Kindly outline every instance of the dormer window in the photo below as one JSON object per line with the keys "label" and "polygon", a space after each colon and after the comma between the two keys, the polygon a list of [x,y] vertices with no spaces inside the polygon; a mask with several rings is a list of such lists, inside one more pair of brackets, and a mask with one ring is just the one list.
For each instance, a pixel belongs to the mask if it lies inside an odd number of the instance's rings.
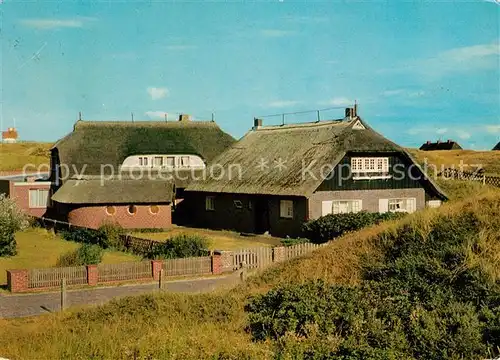
{"label": "dormer window", "polygon": [[392,177],[389,174],[389,157],[352,157],[351,160],[351,171],[353,174],[353,180],[379,179],[387,179]]}

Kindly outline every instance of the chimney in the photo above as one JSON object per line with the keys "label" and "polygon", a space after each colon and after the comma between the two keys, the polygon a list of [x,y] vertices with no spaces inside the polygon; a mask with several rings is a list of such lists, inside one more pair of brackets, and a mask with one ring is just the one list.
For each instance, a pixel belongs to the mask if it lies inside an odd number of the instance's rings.
{"label": "chimney", "polygon": [[184,121],[182,122],[191,121],[191,116],[188,114],[180,114],[179,117],[179,121]]}
{"label": "chimney", "polygon": [[428,140],[426,143],[428,145],[432,144],[430,143],[432,142]]}
{"label": "chimney", "polygon": [[357,108],[358,106],[356,102],[355,102],[354,106],[352,110],[352,116],[353,118],[357,117]]}
{"label": "chimney", "polygon": [[352,119],[354,110],[353,108],[346,108],[345,111],[345,118],[348,118]]}
{"label": "chimney", "polygon": [[263,121],[262,119],[254,118],[254,128],[255,130],[261,128],[263,125]]}
{"label": "chimney", "polygon": [[451,143],[451,140],[449,139],[448,138],[447,143]]}

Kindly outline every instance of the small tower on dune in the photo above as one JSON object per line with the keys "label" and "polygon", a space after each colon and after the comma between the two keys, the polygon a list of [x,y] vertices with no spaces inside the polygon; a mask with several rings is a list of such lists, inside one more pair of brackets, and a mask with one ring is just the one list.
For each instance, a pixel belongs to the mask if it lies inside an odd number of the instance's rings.
{"label": "small tower on dune", "polygon": [[2,131],[2,142],[5,143],[16,143],[18,139],[18,133],[16,129],[17,128],[9,128],[5,131]]}

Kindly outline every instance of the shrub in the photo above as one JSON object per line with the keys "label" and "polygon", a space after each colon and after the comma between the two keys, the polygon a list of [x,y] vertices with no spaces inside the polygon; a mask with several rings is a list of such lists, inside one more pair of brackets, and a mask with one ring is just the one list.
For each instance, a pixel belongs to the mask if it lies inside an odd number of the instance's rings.
{"label": "shrub", "polygon": [[206,256],[209,254],[208,247],[209,242],[205,237],[197,235],[185,234],[180,234],[168,239],[164,242],[155,246],[147,253],[145,257],[151,259],[183,258],[190,257]]}
{"label": "shrub", "polygon": [[97,264],[101,262],[103,256],[103,252],[102,248],[96,245],[82,244],[78,249],[69,252],[60,256],[57,262],[56,266],[60,267],[79,266],[84,265]]}
{"label": "shrub", "polygon": [[114,248],[118,250],[124,250],[124,243],[122,240],[121,236],[125,234],[125,230],[121,226],[117,224],[108,223],[101,226],[98,230],[100,234],[100,239],[104,243],[100,245],[106,248]]}
{"label": "shrub", "polygon": [[287,247],[290,246],[297,245],[310,242],[309,239],[305,238],[285,238],[280,241],[282,245]]}
{"label": "shrub", "polygon": [[[479,218],[472,212],[463,211],[459,213],[435,216],[424,226],[416,221],[406,222],[399,227],[379,234],[373,241],[378,245],[380,256],[375,259],[367,258],[360,261],[364,265],[362,283],[356,286],[328,285],[322,282],[307,282],[303,284],[282,286],[250,299],[245,309],[249,314],[249,330],[255,340],[270,340],[274,342],[280,358],[399,359],[477,359],[498,356],[500,339],[500,281],[486,273],[487,269],[468,262],[473,252],[478,253],[485,230],[484,218]],[[500,225],[488,220],[488,231],[494,234],[500,233]]]}
{"label": "shrub", "polygon": [[17,207],[14,201],[6,197],[2,194],[0,197],[0,257],[16,255],[17,251],[16,247],[15,232],[25,229],[29,226],[29,218],[19,209]]}
{"label": "shrub", "polygon": [[308,222],[303,225],[302,230],[305,237],[306,237],[315,243],[323,243],[333,239],[351,231],[356,231],[371,225],[377,224],[383,221],[397,219],[405,215],[404,213],[371,213],[364,211],[356,213],[334,214],[329,214]]}
{"label": "shrub", "polygon": [[97,245],[101,246],[103,248],[107,248],[107,240],[104,233],[96,230],[84,228],[69,228],[71,229],[64,230],[60,232],[62,236],[65,240],[77,242],[86,244]]}

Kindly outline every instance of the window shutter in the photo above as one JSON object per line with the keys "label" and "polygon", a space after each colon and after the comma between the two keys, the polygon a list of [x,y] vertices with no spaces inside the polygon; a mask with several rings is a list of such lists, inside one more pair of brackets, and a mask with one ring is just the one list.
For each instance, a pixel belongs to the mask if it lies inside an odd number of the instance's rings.
{"label": "window shutter", "polygon": [[321,215],[324,216],[328,214],[331,214],[333,210],[332,209],[332,205],[333,201],[323,201],[322,204],[322,211]]}
{"label": "window shutter", "polygon": [[379,199],[379,212],[381,213],[385,213],[389,211],[388,200],[389,199]]}

